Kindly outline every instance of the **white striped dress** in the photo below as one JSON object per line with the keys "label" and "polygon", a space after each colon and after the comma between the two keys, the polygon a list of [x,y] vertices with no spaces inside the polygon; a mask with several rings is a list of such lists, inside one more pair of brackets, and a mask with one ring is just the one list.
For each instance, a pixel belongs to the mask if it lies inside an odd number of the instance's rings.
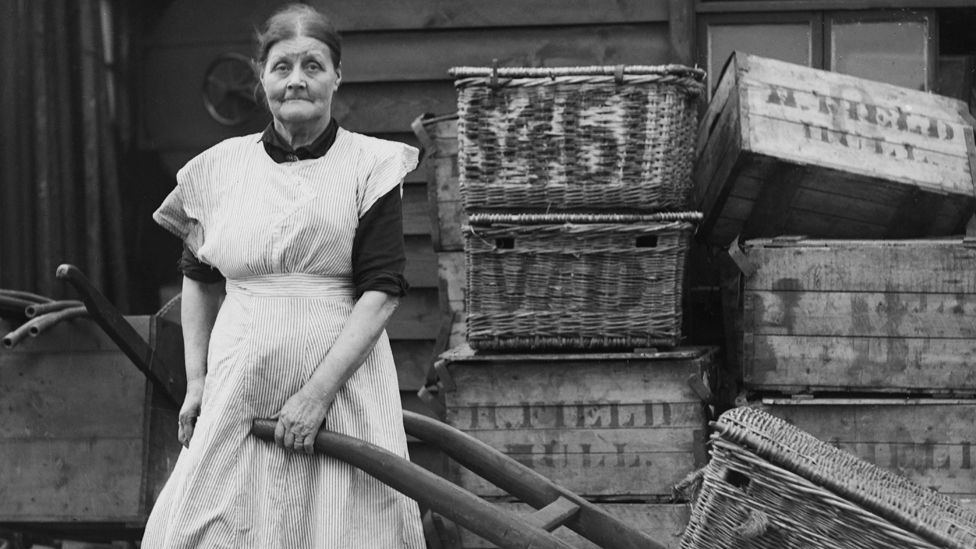
{"label": "white striped dress", "polygon": [[[350,465],[328,457],[292,452],[249,435],[252,419],[272,416],[307,380],[329,350],[354,306],[351,251],[359,218],[381,197],[398,186],[417,162],[417,150],[402,144],[364,136],[340,129],[333,147],[321,158],[277,164],[265,153],[259,134],[229,139],[195,157],[177,175],[178,184],[153,216],[159,224],[182,238],[201,260],[218,268],[226,277],[227,293],[211,336],[202,408],[189,449],[184,449],[152,511],[142,543],[143,549],[210,548],[296,549],[423,548],[424,542],[416,503]],[[365,362],[343,386],[325,420],[324,428],[366,440],[407,458],[396,372],[385,331]]]}

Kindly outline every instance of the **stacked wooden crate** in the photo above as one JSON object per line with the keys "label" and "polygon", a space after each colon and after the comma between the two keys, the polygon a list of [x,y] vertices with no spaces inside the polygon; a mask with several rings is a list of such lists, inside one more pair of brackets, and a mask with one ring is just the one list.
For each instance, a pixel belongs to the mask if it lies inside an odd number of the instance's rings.
{"label": "stacked wooden crate", "polygon": [[[673,487],[705,463],[708,413],[700,392],[714,367],[712,348],[682,348],[664,352],[555,354],[547,353],[496,354],[476,353],[465,347],[444,354],[436,366],[446,404],[446,421],[571,490],[599,504],[608,511],[649,534],[667,547],[676,547],[688,518],[688,505],[674,502]],[[462,487],[503,507],[520,509],[527,507],[464,468],[457,467],[453,472]],[[461,537],[464,549],[494,547],[466,531]],[[579,547],[595,547],[563,527],[557,534]]]}
{"label": "stacked wooden crate", "polygon": [[[443,246],[445,234],[457,235],[459,221],[465,218],[463,264],[456,261],[458,250],[441,250],[447,311],[454,319],[452,343],[462,333],[466,343],[442,355],[436,369],[445,406],[445,420],[651,533],[667,545],[675,548],[688,517],[686,505],[672,503],[673,485],[703,464],[708,392],[714,361],[714,348],[679,348],[686,253],[700,213],[688,212],[698,97],[703,89],[701,71],[673,66],[665,67],[592,67],[573,69],[454,69],[460,99],[457,117],[420,118],[413,128],[427,145],[429,179]],[[461,486],[504,507],[524,506],[460,467],[455,471]],[[490,547],[485,541],[465,533],[460,544],[466,548]],[[581,548],[593,546],[563,528],[558,534]],[[457,319],[466,317],[466,326],[460,331]]]}
{"label": "stacked wooden crate", "polygon": [[737,53],[729,61],[701,127],[695,194],[705,212],[704,238],[730,252],[724,294],[729,356],[742,385],[742,405],[757,405],[828,442],[926,486],[965,500],[976,497],[976,478],[971,455],[976,415],[976,241],[963,235],[976,205],[973,124],[964,104],[951,99]]}
{"label": "stacked wooden crate", "polygon": [[[92,320],[75,319],[56,325],[12,349],[0,351],[0,451],[0,521],[9,527],[70,533],[121,532],[141,529],[181,450],[177,437],[177,410],[168,404],[159,392]],[[180,326],[156,315],[125,317],[132,327],[152,345],[156,358],[150,367],[161,379],[182,379],[183,343]],[[5,323],[0,319],[0,332],[7,333]]]}

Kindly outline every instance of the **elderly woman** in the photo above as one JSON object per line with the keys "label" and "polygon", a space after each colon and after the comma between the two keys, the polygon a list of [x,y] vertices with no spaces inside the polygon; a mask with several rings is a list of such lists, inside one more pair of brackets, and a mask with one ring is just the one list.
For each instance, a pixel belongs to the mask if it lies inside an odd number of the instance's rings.
{"label": "elderly woman", "polygon": [[[417,504],[350,465],[312,452],[313,436],[322,427],[363,439],[407,457],[395,368],[385,326],[405,289],[400,193],[403,176],[417,165],[416,149],[346,131],[330,116],[333,96],[341,82],[340,38],[328,19],[310,7],[291,4],[273,15],[258,38],[260,81],[273,121],[262,134],[227,139],[191,160],[177,175],[178,185],[154,214],[155,221],[184,240],[183,327],[186,347],[187,395],[179,416],[179,437],[185,447],[150,516],[142,548],[423,548]],[[253,418],[277,417],[276,445],[248,435]]]}

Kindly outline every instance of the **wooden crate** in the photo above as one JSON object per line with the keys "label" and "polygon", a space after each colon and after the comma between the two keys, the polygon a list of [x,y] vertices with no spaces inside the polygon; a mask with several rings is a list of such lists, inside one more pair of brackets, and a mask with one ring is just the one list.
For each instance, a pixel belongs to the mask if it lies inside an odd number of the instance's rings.
{"label": "wooden crate", "polygon": [[435,251],[440,252],[462,251],[464,243],[461,228],[467,221],[459,189],[458,150],[458,114],[440,116],[423,115],[413,122],[412,127],[425,150],[425,163],[427,178],[428,206],[431,219],[431,237]]}
{"label": "wooden crate", "polygon": [[832,241],[797,239],[752,240],[745,244],[740,262],[748,273],[725,285],[726,300],[731,328],[729,350],[741,369],[744,388],[755,391],[798,392],[851,391],[941,394],[976,394],[976,369],[972,368],[976,346],[976,242],[959,238],[940,240],[872,241]]}
{"label": "wooden crate", "polygon": [[440,308],[443,316],[441,339],[446,343],[439,351],[457,347],[465,343],[467,318],[466,307],[467,280],[464,252],[439,252],[438,257],[438,269]]}
{"label": "wooden crate", "polygon": [[[593,354],[537,354],[481,355],[465,347],[446,352],[435,365],[444,391],[447,423],[481,440],[576,493],[602,501],[627,500],[656,501],[670,498],[673,486],[704,463],[707,417],[703,396],[712,367],[713,348],[686,348],[668,352]],[[455,472],[460,485],[479,496],[504,496],[504,492],[464,468]]]}
{"label": "wooden crate", "polygon": [[962,500],[972,500],[976,495],[976,473],[974,469],[973,448],[976,444],[976,400],[920,399],[818,399],[765,399],[760,403],[763,409],[820,439],[876,465],[908,478],[921,485]]}
{"label": "wooden crate", "polygon": [[[58,524],[81,528],[85,525],[140,527],[175,463],[180,447],[177,437],[177,410],[168,408],[143,375],[92,320],[74,319],[57,325],[37,337],[27,339],[13,349],[0,351],[0,508],[0,522]],[[158,360],[180,370],[174,372],[175,379],[183,379],[182,333],[179,325],[154,316],[131,316],[126,319],[153,345]],[[167,376],[169,372],[156,370],[158,375]]]}
{"label": "wooden crate", "polygon": [[[682,534],[688,523],[690,513],[688,504],[616,503],[618,504],[599,504],[605,511],[650,535],[667,549],[679,549]],[[558,538],[579,549],[601,549],[597,546],[566,527],[561,527],[553,532]],[[493,549],[497,546],[466,530],[460,529],[460,549]],[[498,506],[524,515],[532,511],[532,507],[522,503],[497,501]]]}
{"label": "wooden crate", "polygon": [[738,234],[744,239],[790,234],[824,238],[913,238],[959,234],[975,210],[973,120],[965,103],[958,100],[737,52],[729,60],[699,128],[695,182],[696,207],[706,214],[700,232],[714,245],[728,245]]}

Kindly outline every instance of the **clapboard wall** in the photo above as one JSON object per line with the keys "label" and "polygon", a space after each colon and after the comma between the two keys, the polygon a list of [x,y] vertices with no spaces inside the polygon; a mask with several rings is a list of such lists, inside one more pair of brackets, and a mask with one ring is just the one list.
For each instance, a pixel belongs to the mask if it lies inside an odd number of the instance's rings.
{"label": "clapboard wall", "polygon": [[[501,66],[564,66],[606,64],[660,64],[674,61],[669,35],[669,0],[421,0],[315,0],[310,3],[332,15],[343,36],[343,83],[334,101],[334,114],[343,128],[418,145],[409,125],[421,113],[447,114],[456,111],[456,94],[447,69],[461,65],[488,66],[496,58]],[[264,113],[239,126],[223,126],[209,117],[201,100],[204,72],[213,59],[227,51],[251,55],[253,28],[283,2],[267,0],[179,0],[172,2],[148,35],[141,69],[143,149],[158,154],[163,168],[171,175],[189,158],[223,138],[261,130],[268,120]],[[424,169],[408,174],[404,194],[405,228],[408,257],[407,277],[412,287],[389,327],[399,368],[401,390],[413,393],[422,385],[441,324],[437,291],[437,262],[431,243]],[[681,0],[670,4],[692,5]]]}

